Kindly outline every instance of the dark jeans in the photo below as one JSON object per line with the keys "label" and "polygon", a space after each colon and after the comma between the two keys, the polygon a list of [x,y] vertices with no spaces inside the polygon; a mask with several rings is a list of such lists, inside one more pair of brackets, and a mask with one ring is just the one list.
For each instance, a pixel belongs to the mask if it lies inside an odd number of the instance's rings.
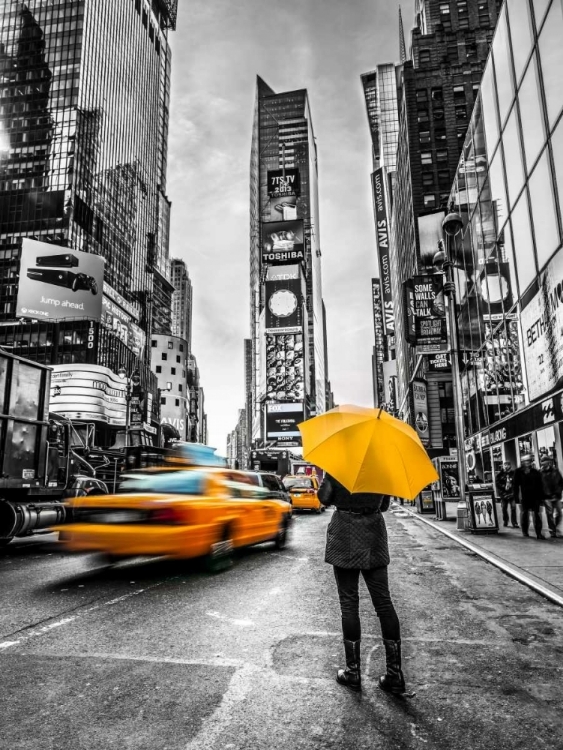
{"label": "dark jeans", "polygon": [[513,526],[517,526],[516,503],[513,495],[507,495],[500,498],[501,502],[503,521],[504,525],[507,526],[509,522],[509,516],[508,509],[510,506],[510,522]]}
{"label": "dark jeans", "polygon": [[533,513],[533,521],[536,534],[538,537],[541,535],[542,529],[541,507],[538,502],[529,503],[529,502],[522,501],[521,506],[521,513],[520,520],[522,532],[524,534],[528,534],[529,522],[529,512]]}
{"label": "dark jeans", "polygon": [[367,570],[349,569],[333,566],[339,595],[342,618],[342,629],[344,639],[354,641],[361,639],[361,627],[359,615],[359,577],[361,572],[371,597],[373,605],[380,622],[382,637],[389,640],[400,640],[400,624],[390,594],[388,584],[388,571],[386,566]]}

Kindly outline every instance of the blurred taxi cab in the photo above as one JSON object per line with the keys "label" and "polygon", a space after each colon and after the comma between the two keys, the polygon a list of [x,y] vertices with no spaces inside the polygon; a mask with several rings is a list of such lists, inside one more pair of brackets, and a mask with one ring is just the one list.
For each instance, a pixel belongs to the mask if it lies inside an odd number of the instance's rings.
{"label": "blurred taxi cab", "polygon": [[252,484],[242,471],[206,467],[190,469],[159,468],[134,471],[125,474],[115,495],[76,498],[69,502],[72,512],[72,523],[57,528],[60,540],[68,551],[101,553],[110,561],[136,556],[168,556],[179,559],[205,557],[210,570],[218,570],[231,565],[232,550],[268,541],[273,541],[279,550],[286,546],[291,516],[290,503],[268,497],[268,489]]}
{"label": "blurred taxi cab", "polygon": [[325,508],[319,501],[317,493],[319,486],[318,480],[315,476],[303,475],[286,475],[282,480],[285,487],[289,492],[293,509],[307,509],[314,510],[318,513],[324,512]]}

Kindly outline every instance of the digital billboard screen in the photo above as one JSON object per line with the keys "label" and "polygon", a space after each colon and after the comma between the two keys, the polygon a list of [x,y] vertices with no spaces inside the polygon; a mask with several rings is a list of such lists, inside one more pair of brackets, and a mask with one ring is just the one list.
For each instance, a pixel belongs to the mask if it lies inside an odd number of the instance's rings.
{"label": "digital billboard screen", "polygon": [[301,263],[305,261],[304,244],[304,231],[302,219],[293,221],[262,223],[262,262],[271,265],[284,265],[292,263]]}
{"label": "digital billboard screen", "polygon": [[16,317],[56,320],[75,318],[87,318],[100,321],[102,310],[104,259],[100,256],[64,247],[23,238],[16,313]]}
{"label": "digital billboard screen", "polygon": [[266,406],[266,439],[269,441],[275,441],[278,445],[293,446],[301,446],[301,435],[297,426],[300,423],[304,421],[304,409],[302,401],[292,403],[268,403]]}
{"label": "digital billboard screen", "polygon": [[296,196],[300,196],[300,173],[298,168],[287,168],[286,169],[268,170],[267,178],[268,180],[268,195],[272,198],[282,198]]}
{"label": "digital billboard screen", "polygon": [[266,399],[280,401],[298,401],[304,399],[305,382],[303,333],[298,334],[280,335],[266,335]]}
{"label": "digital billboard screen", "polygon": [[447,345],[447,332],[444,287],[444,277],[442,273],[424,275],[413,278],[413,293],[415,320],[415,330],[416,344],[420,353],[430,353],[436,351],[442,351]]}
{"label": "digital billboard screen", "polygon": [[266,280],[265,287],[266,310],[265,327],[267,333],[278,333],[282,334],[301,333],[303,325],[303,292],[301,278],[294,279],[271,281]]}

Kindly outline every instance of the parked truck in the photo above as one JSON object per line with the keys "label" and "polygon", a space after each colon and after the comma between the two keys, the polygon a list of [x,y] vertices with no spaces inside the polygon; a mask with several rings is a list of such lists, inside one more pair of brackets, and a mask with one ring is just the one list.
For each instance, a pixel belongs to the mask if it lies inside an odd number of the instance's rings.
{"label": "parked truck", "polygon": [[66,517],[65,499],[87,494],[107,494],[107,486],[96,477],[96,471],[87,459],[90,438],[94,432],[94,425],[73,423],[58,414],[49,414],[49,404],[51,369],[0,349],[0,546],[5,546],[15,537],[27,536],[64,522]]}

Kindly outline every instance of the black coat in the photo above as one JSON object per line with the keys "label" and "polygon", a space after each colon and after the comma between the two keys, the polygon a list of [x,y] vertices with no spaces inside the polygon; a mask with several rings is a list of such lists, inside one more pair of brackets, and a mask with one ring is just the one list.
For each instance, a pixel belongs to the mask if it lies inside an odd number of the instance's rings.
{"label": "black coat", "polygon": [[513,486],[514,498],[516,502],[520,502],[524,506],[528,506],[531,508],[539,508],[544,498],[544,492],[541,472],[534,468],[530,468],[529,472],[525,472],[523,468],[520,467],[515,470]]}
{"label": "black coat", "polygon": [[[387,566],[390,562],[386,527],[381,508],[386,510],[389,506],[389,497],[373,493],[351,493],[327,473],[318,493],[319,500],[325,505],[334,505],[337,509],[332,518],[327,530],[327,541],[325,555],[325,562],[339,567],[351,569],[369,569]],[[346,512],[350,510],[373,509],[373,513],[363,515]]]}

